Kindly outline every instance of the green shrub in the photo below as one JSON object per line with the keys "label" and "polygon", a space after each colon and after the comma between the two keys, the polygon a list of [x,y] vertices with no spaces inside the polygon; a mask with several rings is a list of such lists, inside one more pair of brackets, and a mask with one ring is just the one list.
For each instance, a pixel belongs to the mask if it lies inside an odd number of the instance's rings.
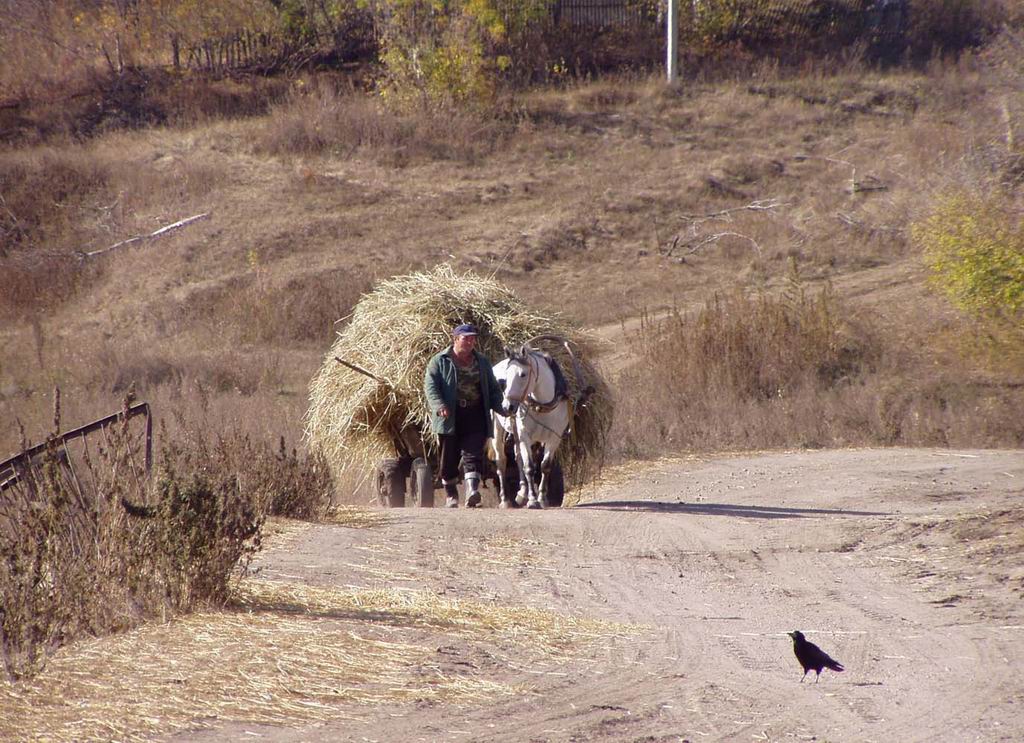
{"label": "green shrub", "polygon": [[929,217],[913,226],[912,234],[924,252],[924,258],[931,272],[931,282],[959,308],[974,317],[998,326],[1019,328],[1024,322],[1024,222],[1010,213],[1008,208],[998,197],[973,197],[960,194],[943,199]]}
{"label": "green shrub", "polygon": [[260,493],[243,490],[238,473],[238,450],[233,451],[223,440],[211,448],[200,437],[198,446],[193,448],[172,442],[164,448],[161,467],[155,481],[161,557],[165,563],[165,576],[171,606],[179,610],[189,610],[200,604],[222,604],[227,600],[230,581],[239,568],[244,572],[250,560],[259,549],[261,532],[266,510]]}

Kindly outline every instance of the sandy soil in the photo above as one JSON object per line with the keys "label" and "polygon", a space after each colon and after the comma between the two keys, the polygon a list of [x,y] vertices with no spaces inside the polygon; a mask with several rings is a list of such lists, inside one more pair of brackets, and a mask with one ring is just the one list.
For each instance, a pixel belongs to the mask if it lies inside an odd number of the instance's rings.
{"label": "sandy soil", "polygon": [[[452,597],[549,608],[564,614],[643,625],[643,629],[565,658],[533,658],[525,647],[522,663],[508,662],[482,638],[417,632],[416,641],[438,647],[432,668],[523,686],[522,694],[481,705],[460,700],[359,711],[367,721],[327,723],[296,729],[234,724],[177,736],[170,740],[225,741],[768,741],[1007,741],[1024,739],[1024,537],[1019,508],[1024,489],[1023,452],[889,449],[791,452],[666,461],[613,472],[576,507],[541,512],[405,510],[384,527],[361,530],[314,526],[287,547],[263,555],[263,576],[333,586],[376,586],[387,569],[410,585]],[[803,682],[786,631],[799,629],[846,665],[846,672]]]}

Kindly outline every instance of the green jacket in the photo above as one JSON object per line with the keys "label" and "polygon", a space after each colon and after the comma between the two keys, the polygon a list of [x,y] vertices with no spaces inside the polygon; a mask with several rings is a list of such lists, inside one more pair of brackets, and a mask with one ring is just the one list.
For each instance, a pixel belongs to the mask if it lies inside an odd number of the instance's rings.
{"label": "green jacket", "polygon": [[[430,359],[425,373],[424,388],[431,421],[431,429],[435,434],[450,435],[455,433],[455,412],[457,408],[457,373],[456,364],[452,355],[452,348],[450,346]],[[481,400],[483,404],[483,413],[486,417],[485,428],[489,433],[491,429],[490,410],[502,412],[502,392],[493,372],[492,363],[483,355],[475,350],[473,352],[479,365],[480,374]],[[438,412],[442,405],[447,406],[451,414],[446,418],[439,417]]]}

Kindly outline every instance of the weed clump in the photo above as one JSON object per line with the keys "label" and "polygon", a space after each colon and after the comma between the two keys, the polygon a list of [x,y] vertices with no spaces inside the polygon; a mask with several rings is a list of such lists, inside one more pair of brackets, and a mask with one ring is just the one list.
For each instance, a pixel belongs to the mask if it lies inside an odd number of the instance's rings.
{"label": "weed clump", "polygon": [[617,381],[621,397],[629,389],[633,397],[630,417],[620,416],[610,435],[616,457],[644,457],[669,451],[867,445],[952,446],[1019,446],[1024,440],[1024,424],[1015,413],[1020,404],[1019,385],[966,373],[951,356],[944,367],[915,348],[896,347],[882,330],[855,317],[827,288],[814,296],[804,291],[798,274],[792,273],[787,290],[777,296],[734,294],[715,298],[693,317],[676,313],[664,321],[647,321],[633,342],[638,362]]}
{"label": "weed clump", "polygon": [[338,156],[368,155],[388,165],[401,166],[420,159],[446,159],[474,162],[495,150],[511,131],[511,124],[495,114],[459,109],[444,111],[428,108],[389,107],[382,102],[355,92],[351,93],[322,88],[314,91],[297,93],[288,101],[274,108],[256,136],[256,149],[274,155],[303,155],[332,154]]}
{"label": "weed clump", "polygon": [[809,297],[794,273],[788,291],[781,296],[750,297],[741,293],[716,297],[694,316],[675,314],[662,322],[646,322],[633,342],[640,362],[625,374],[619,386],[635,390],[637,408],[610,438],[620,441],[621,453],[633,457],[667,449],[707,449],[751,446],[806,445],[822,446],[842,438],[827,423],[830,416],[822,409],[838,391],[853,384],[860,375],[875,364],[880,351],[871,336],[841,318],[836,298],[827,290]]}
{"label": "weed clump", "polygon": [[121,420],[103,430],[102,444],[73,454],[59,436],[59,412],[55,417],[55,430],[36,459],[26,455],[16,464],[14,476],[0,491],[0,656],[5,674],[12,680],[38,673],[52,650],[78,637],[124,630],[144,620],[226,602],[231,581],[244,573],[261,543],[261,531],[268,508],[263,489],[248,486],[241,477],[244,448],[222,440],[213,447],[198,437],[165,446],[153,485],[146,479],[127,411],[132,398],[128,395]]}
{"label": "weed clump", "polygon": [[244,572],[251,558],[260,548],[261,530],[267,510],[259,491],[244,490],[232,448],[222,440],[210,448],[203,439],[198,439],[198,446],[190,448],[173,442],[164,448],[161,466],[154,484],[156,503],[155,518],[159,549],[165,563],[163,580],[171,607],[177,610],[189,610],[201,604],[221,605],[227,600],[230,582],[238,567]]}
{"label": "weed clump", "polygon": [[310,520],[320,520],[325,518],[331,506],[331,499],[334,488],[333,479],[326,460],[318,451],[301,456],[295,447],[289,450],[282,435],[276,453],[265,447],[255,461],[254,469],[263,489],[269,492],[269,511],[271,515]]}

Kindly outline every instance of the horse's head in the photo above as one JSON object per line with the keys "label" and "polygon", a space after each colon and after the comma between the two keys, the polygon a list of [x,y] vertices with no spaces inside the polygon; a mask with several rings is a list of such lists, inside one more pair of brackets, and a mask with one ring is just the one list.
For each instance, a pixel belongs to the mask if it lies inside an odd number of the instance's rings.
{"label": "horse's head", "polygon": [[506,349],[507,355],[505,381],[503,400],[504,407],[510,414],[514,414],[519,404],[523,402],[531,392],[536,378],[536,372],[529,348],[524,345],[520,349],[512,351]]}

